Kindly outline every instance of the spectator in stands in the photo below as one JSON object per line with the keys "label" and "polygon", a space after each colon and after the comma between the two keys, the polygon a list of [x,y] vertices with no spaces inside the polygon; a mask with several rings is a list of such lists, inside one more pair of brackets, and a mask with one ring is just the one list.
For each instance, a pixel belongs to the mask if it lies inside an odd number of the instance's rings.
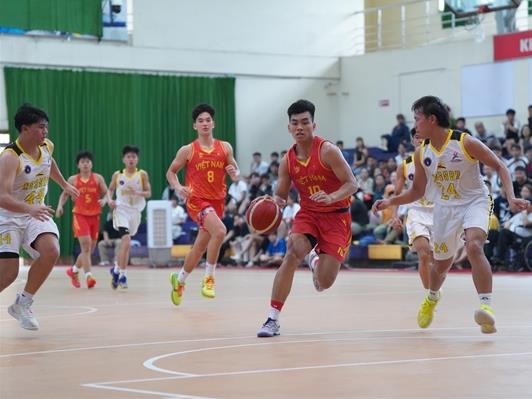
{"label": "spectator in stands", "polygon": [[361,190],[365,193],[369,193],[371,194],[373,193],[374,183],[373,179],[369,176],[368,170],[366,168],[362,168],[360,171],[359,178],[359,186]]}
{"label": "spectator in stands", "polygon": [[521,125],[519,121],[515,117],[516,113],[514,109],[508,109],[506,113],[506,120],[502,124],[501,128],[503,136],[506,139],[513,138],[517,143],[519,140],[519,133]]}
{"label": "spectator in stands", "polygon": [[269,242],[264,254],[260,255],[259,259],[262,264],[275,266],[279,266],[282,262],[287,250],[286,246],[286,242],[284,238],[278,238],[277,233],[272,233],[268,235]]}
{"label": "spectator in stands", "polygon": [[464,132],[470,135],[472,135],[471,131],[466,127],[466,120],[464,117],[460,117],[456,119],[456,129],[460,131]]}
{"label": "spectator in stands", "polygon": [[527,159],[528,164],[527,167],[527,176],[528,178],[532,178],[532,144],[527,146],[526,146],[524,150],[525,151],[525,155]]}
{"label": "spectator in stands", "polygon": [[172,208],[171,218],[172,224],[172,235],[173,243],[177,244],[179,238],[183,230],[182,227],[186,220],[187,216],[186,212],[182,206],[178,204],[178,199],[175,195],[171,198]]}
{"label": "spectator in stands", "polygon": [[297,213],[300,209],[301,208],[299,203],[295,201],[294,196],[290,195],[287,198],[287,202],[285,207],[283,210],[283,221],[286,225],[286,230],[289,232],[292,226],[292,223]]}
{"label": "spectator in stands", "polygon": [[[493,264],[501,264],[509,267],[508,256],[508,249],[517,239],[531,237],[532,235],[532,203],[529,203],[528,210],[520,212],[514,215],[509,221],[505,223],[499,234],[498,238],[496,254],[491,260]],[[527,199],[532,202],[532,196]]]}
{"label": "spectator in stands", "polygon": [[528,125],[531,126],[532,126],[532,105],[529,105],[528,108]]}
{"label": "spectator in stands", "polygon": [[526,148],[532,144],[532,140],[530,127],[528,124],[524,124],[526,125],[523,125],[520,133],[520,139],[519,144],[523,147],[521,148]]}
{"label": "spectator in stands", "polygon": [[269,173],[271,185],[272,185],[272,191],[275,192],[278,178],[279,163],[280,162],[274,161],[270,163],[268,174]]}
{"label": "spectator in stands", "polygon": [[264,194],[260,191],[259,187],[261,183],[260,175],[255,172],[251,172],[249,179],[249,184],[245,198],[242,202],[238,211],[239,214],[244,214],[249,204],[256,198]]}
{"label": "spectator in stands", "polygon": [[490,148],[493,144],[497,144],[497,139],[494,133],[490,132],[487,131],[485,127],[483,122],[479,121],[480,122],[476,122],[474,126],[476,131],[476,138],[478,139],[482,142]]}
{"label": "spectator in stands", "polygon": [[271,196],[273,195],[272,186],[270,181],[270,177],[269,173],[263,173],[265,174],[261,175],[260,180],[259,190],[262,194],[260,195],[267,195]]}
{"label": "spectator in stands", "polygon": [[275,151],[270,153],[270,165],[275,162],[278,164],[279,162],[279,153]]}
{"label": "spectator in stands", "polygon": [[509,204],[507,200],[505,191],[501,190],[499,195],[494,201],[494,206],[493,213],[497,218],[500,224],[504,224],[505,222],[509,220],[512,215],[510,209]]}
{"label": "spectator in stands", "polygon": [[[98,242],[98,251],[100,258],[100,265],[108,265],[115,262],[116,257],[120,243],[121,242],[119,232],[113,228],[112,212],[109,212],[102,232],[103,237],[101,241]],[[113,250],[111,257],[109,254],[109,250]]]}
{"label": "spectator in stands", "polygon": [[[399,225],[395,228],[389,223],[393,220],[394,211],[391,207],[377,212],[379,219],[379,225],[374,228],[373,232],[377,240],[383,243],[388,244],[394,243],[400,233],[402,229]],[[388,198],[393,195],[395,189],[393,185],[390,184],[385,187],[383,198]]]}
{"label": "spectator in stands", "polygon": [[[385,168],[387,172],[387,173],[382,175],[385,175],[387,181],[391,180],[389,178],[392,173],[396,171],[397,167],[397,164],[395,158],[389,158],[386,164]],[[382,168],[381,171],[382,173]]]}
{"label": "spectator in stands", "polygon": [[368,150],[366,146],[362,137],[358,137],[356,140],[355,150],[354,153],[352,167],[353,172],[358,175],[361,168],[365,167],[368,154]]}
{"label": "spectator in stands", "polygon": [[281,159],[287,154],[287,150],[282,150],[280,154],[280,159]]}
{"label": "spectator in stands", "polygon": [[393,152],[397,152],[398,147],[400,143],[409,144],[410,142],[410,130],[406,124],[404,114],[397,114],[396,119],[397,123],[392,130],[391,134],[388,140],[388,151]]}
{"label": "spectator in stands", "polygon": [[366,159],[366,168],[368,172],[370,177],[374,177],[375,175],[375,170],[377,167],[377,163],[376,158],[370,155],[368,155]]}
{"label": "spectator in stands", "polygon": [[[488,233],[486,242],[484,245],[484,252],[487,258],[487,259],[491,259],[494,254],[494,250],[497,243],[500,225],[497,217],[496,217],[492,211],[489,218]],[[485,180],[485,183],[488,188],[490,195],[493,195],[492,186],[489,180]]]}
{"label": "spectator in stands", "polygon": [[352,159],[350,152],[344,149],[344,143],[342,140],[338,140],[337,142],[336,140],[336,145],[340,150],[344,158],[349,165],[353,162]]}
{"label": "spectator in stands", "polygon": [[504,141],[502,149],[502,156],[505,163],[508,159],[512,158],[511,152],[512,154],[512,147],[515,143],[516,145],[518,141],[513,138],[508,138],[504,140]]}
{"label": "spectator in stands", "polygon": [[[357,236],[362,233],[368,229],[369,222],[369,218],[368,209],[364,202],[358,198],[356,194],[353,194],[352,199],[350,210],[351,210],[351,229],[353,237]],[[363,193],[360,190],[359,193]]]}
{"label": "spectator in stands", "polygon": [[175,194],[175,190],[168,185],[163,191],[161,198],[162,200],[166,200],[170,201],[173,196],[174,198]]}
{"label": "spectator in stands", "polygon": [[402,164],[403,161],[408,158],[409,155],[408,154],[406,145],[404,143],[400,143],[398,147],[398,153],[396,157],[395,156],[395,161],[396,165],[398,165]]}
{"label": "spectator in stands", "polygon": [[253,154],[253,162],[251,163],[250,170],[250,174],[253,173],[257,173],[259,176],[263,174],[268,172],[268,168],[269,166],[266,162],[262,160],[262,156],[260,152],[256,152],[254,153]]}
{"label": "spectator in stands", "polygon": [[250,234],[247,224],[245,220],[244,216],[236,214],[233,219],[232,227],[228,232],[224,240],[224,244],[222,245],[222,249],[230,247],[232,253],[231,258],[238,264],[249,261],[245,259],[242,256],[243,247],[246,243],[249,238]]}
{"label": "spectator in stands", "polygon": [[506,161],[507,167],[513,179],[515,180],[515,171],[517,167],[523,167],[525,170],[525,175],[528,162],[527,158],[523,156],[521,146],[518,144],[512,144],[510,151],[511,158]]}
{"label": "spectator in stands", "polygon": [[491,192],[494,198],[496,198],[500,195],[501,189],[499,182],[499,178],[497,174],[495,173],[494,169],[487,165],[483,165],[483,169],[484,179],[489,182],[489,186],[491,190]]}
{"label": "spectator in stands", "polygon": [[245,199],[247,194],[248,186],[247,188],[247,183],[243,180],[242,176],[238,176],[238,179],[232,182],[228,190],[228,198],[227,205],[233,208],[238,210]]}
{"label": "spectator in stands", "polygon": [[531,180],[527,179],[526,171],[525,167],[521,166],[517,166],[515,169],[514,175],[514,179],[513,183],[514,191],[516,197],[521,198],[520,194],[522,189],[525,184],[532,184]]}
{"label": "spectator in stands", "polygon": [[386,183],[384,176],[381,174],[379,174],[375,176],[374,181],[374,186],[373,190],[374,196],[374,201],[378,200],[383,198],[385,193]]}

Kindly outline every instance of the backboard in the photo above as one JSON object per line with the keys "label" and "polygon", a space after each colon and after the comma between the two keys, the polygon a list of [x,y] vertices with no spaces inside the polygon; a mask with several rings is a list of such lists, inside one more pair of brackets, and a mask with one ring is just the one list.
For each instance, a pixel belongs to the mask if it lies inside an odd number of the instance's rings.
{"label": "backboard", "polygon": [[522,0],[445,0],[443,1],[439,1],[440,5],[440,11],[445,6],[456,15],[457,18],[467,17],[482,13],[497,11],[506,9],[517,8],[520,4]]}

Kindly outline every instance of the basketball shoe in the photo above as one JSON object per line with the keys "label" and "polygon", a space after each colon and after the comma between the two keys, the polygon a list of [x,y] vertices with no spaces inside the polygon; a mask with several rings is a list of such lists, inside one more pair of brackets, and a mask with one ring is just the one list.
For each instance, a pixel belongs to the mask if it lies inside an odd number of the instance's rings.
{"label": "basketball shoe", "polygon": [[484,304],[481,304],[479,309],[475,311],[474,318],[477,324],[481,326],[481,332],[487,334],[495,333],[497,331],[495,327],[495,320],[494,313],[493,309],[489,306]]}
{"label": "basketball shoe", "polygon": [[37,320],[32,313],[31,306],[33,302],[33,299],[25,298],[18,294],[15,303],[8,307],[8,313],[13,317],[18,320],[21,327],[28,330],[39,330],[39,324]]}
{"label": "basketball shoe", "polygon": [[66,274],[70,277],[72,285],[76,288],[80,288],[79,274],[79,270],[78,272],[74,272],[73,269],[73,267],[69,267],[66,272]]}
{"label": "basketball shoe", "polygon": [[90,289],[94,287],[96,283],[96,281],[92,276],[88,276],[86,279],[87,288]]}
{"label": "basketball shoe", "polygon": [[170,275],[170,282],[172,286],[171,299],[173,304],[177,306],[180,305],[184,291],[185,287],[185,283],[181,283],[178,279],[178,273],[173,271]]}
{"label": "basketball shoe", "polygon": [[214,277],[212,276],[208,276],[203,279],[202,284],[201,292],[204,297],[210,298],[214,298],[215,296],[215,284]]}
{"label": "basketball shoe", "polygon": [[113,265],[110,269],[110,273],[112,277],[111,283],[111,287],[115,290],[117,289],[118,285],[119,273],[115,272],[114,267]]}
{"label": "basketball shoe", "polygon": [[257,333],[257,337],[273,337],[279,335],[280,335],[280,326],[278,323],[278,321],[270,318],[268,318],[261,328]]}
{"label": "basketball shoe", "polygon": [[433,319],[434,310],[439,300],[433,300],[426,296],[423,303],[422,303],[418,312],[417,319],[418,326],[421,328],[425,328],[429,327]]}

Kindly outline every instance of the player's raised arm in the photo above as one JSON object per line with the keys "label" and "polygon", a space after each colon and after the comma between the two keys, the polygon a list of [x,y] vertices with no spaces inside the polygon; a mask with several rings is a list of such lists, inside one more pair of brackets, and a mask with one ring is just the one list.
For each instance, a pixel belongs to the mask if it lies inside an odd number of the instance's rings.
{"label": "player's raised arm", "polygon": [[319,191],[313,194],[310,199],[327,204],[336,202],[349,197],[359,188],[355,177],[351,169],[345,160],[339,148],[331,143],[329,142],[324,142],[322,150],[322,159],[326,166],[330,168],[342,184],[338,190],[327,194],[323,191]]}
{"label": "player's raised arm", "polygon": [[187,163],[190,158],[192,150],[192,146],[190,144],[182,147],[177,151],[176,156],[170,165],[167,171],[166,176],[167,180],[174,189],[180,198],[184,200],[188,199],[192,191],[188,187],[181,185],[177,176],[177,173],[185,167]]}
{"label": "player's raised arm", "polygon": [[223,142],[223,145],[225,150],[227,154],[227,162],[228,164],[225,169],[232,181],[237,181],[240,174],[240,171],[235,159],[234,158],[233,148],[232,148],[231,144],[227,142]]}
{"label": "player's raised arm", "polygon": [[509,203],[521,211],[527,209],[528,205],[528,201],[524,199],[515,198],[511,177],[507,167],[491,150],[478,139],[466,135],[464,138],[464,146],[468,154],[480,162],[493,168],[500,178],[506,194],[506,197]]}

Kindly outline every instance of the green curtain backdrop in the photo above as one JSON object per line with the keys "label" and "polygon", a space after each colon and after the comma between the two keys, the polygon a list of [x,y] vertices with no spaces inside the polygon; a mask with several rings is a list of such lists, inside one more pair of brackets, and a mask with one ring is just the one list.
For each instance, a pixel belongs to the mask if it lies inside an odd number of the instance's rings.
{"label": "green curtain backdrop", "polygon": [[[49,137],[55,144],[54,157],[66,178],[77,172],[75,157],[80,150],[87,149],[94,154],[94,171],[103,175],[108,185],[113,172],[123,167],[121,149],[126,144],[134,144],[140,148],[139,167],[148,172],[152,186],[152,199],[159,199],[166,184],[165,173],[178,148],[196,138],[197,134],[192,128],[191,109],[198,104],[206,101],[216,108],[216,122],[215,137],[228,141],[235,147],[235,78],[182,77],[153,75],[36,69],[28,69],[5,67],[6,93],[11,140],[19,135],[13,125],[14,114],[20,105],[27,102],[44,109],[50,117]],[[71,231],[71,201],[68,201],[63,218],[56,220],[61,234],[61,255],[71,255],[74,242]],[[56,184],[51,182],[47,202],[55,208],[61,191]],[[107,212],[107,207],[103,214],[103,220]]]}
{"label": "green curtain backdrop", "polygon": [[28,30],[39,30],[58,31],[94,35],[92,36],[102,37],[102,4],[101,0],[0,0],[0,26]]}

